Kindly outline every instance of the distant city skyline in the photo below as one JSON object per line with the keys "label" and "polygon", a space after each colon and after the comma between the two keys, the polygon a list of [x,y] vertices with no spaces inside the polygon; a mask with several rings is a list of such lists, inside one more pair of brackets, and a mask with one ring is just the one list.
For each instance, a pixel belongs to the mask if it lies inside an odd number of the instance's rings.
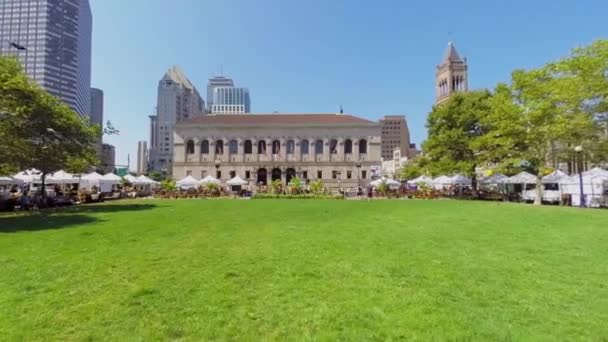
{"label": "distant city skyline", "polygon": [[[117,160],[126,165],[127,154],[136,155],[137,141],[149,138],[148,116],[154,109],[158,75],[174,64],[181,65],[196,86],[203,87],[221,64],[225,73],[254,92],[254,112],[338,112],[342,103],[346,112],[376,120],[388,114],[405,114],[413,143],[419,144],[426,138],[425,119],[435,101],[435,67],[441,63],[447,42],[453,41],[461,55],[468,57],[469,89],[491,88],[499,82],[508,82],[513,69],[534,67],[567,55],[572,48],[606,36],[604,15],[608,10],[608,2],[596,0],[555,4],[546,0],[532,2],[520,0],[501,3],[491,3],[474,0],[457,3],[441,0],[432,3],[383,1],[374,6],[362,1],[334,2],[315,0],[300,2],[268,0],[263,7],[252,1],[188,2],[175,7],[175,2],[164,0],[92,1],[95,20],[93,35],[93,84],[104,90],[106,97],[106,116],[122,133],[118,136],[111,136],[106,139],[117,146]],[[171,25],[158,25],[166,21],[167,13],[171,13]],[[570,25],[554,25],[567,21]]]}

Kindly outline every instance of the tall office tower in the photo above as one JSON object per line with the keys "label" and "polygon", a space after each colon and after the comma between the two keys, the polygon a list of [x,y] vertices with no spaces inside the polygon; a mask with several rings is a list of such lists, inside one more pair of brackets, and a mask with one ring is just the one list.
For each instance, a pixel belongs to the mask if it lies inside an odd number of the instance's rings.
{"label": "tall office tower", "polygon": [[[90,119],[91,123],[99,125],[103,127],[104,98],[104,94],[102,90],[95,88],[90,88],[90,104],[91,102]],[[103,133],[101,133],[98,138],[95,146],[97,154],[97,159],[101,161],[102,157],[102,141]]]}
{"label": "tall office tower", "polygon": [[152,169],[158,171],[167,173],[171,173],[171,168],[173,144],[173,129],[176,123],[182,121],[198,117],[205,114],[205,104],[198,91],[179,67],[175,66],[166,72],[163,78],[159,81],[157,101],[157,112],[156,117],[151,118],[151,128],[150,155],[153,159],[150,160]]}
{"label": "tall office tower", "polygon": [[147,171],[148,157],[148,153],[147,142],[145,141],[138,141],[137,158],[137,174],[145,174]]}
{"label": "tall office tower", "polygon": [[398,149],[401,157],[412,157],[410,153],[410,136],[408,127],[405,116],[401,115],[388,115],[379,120],[382,127],[381,136],[381,157],[385,160],[394,160],[394,151]]}
{"label": "tall office tower", "polygon": [[468,67],[466,58],[461,58],[453,44],[449,42],[444,58],[441,64],[436,67],[436,104],[444,103],[454,92],[464,92],[468,91]]}
{"label": "tall office tower", "polygon": [[89,0],[0,0],[0,54],[17,57],[29,77],[37,82],[50,93],[60,98],[79,114],[83,119],[90,116],[91,46],[92,30],[92,16]]}
{"label": "tall office tower", "polygon": [[213,104],[210,113],[217,114],[239,114],[250,113],[251,110],[250,105],[250,97],[248,88],[232,87],[218,87],[214,89]]}
{"label": "tall office tower", "polygon": [[217,76],[208,80],[207,89],[207,111],[210,112],[212,111],[213,101],[215,89],[219,87],[234,87],[234,83],[232,79],[221,76]]}

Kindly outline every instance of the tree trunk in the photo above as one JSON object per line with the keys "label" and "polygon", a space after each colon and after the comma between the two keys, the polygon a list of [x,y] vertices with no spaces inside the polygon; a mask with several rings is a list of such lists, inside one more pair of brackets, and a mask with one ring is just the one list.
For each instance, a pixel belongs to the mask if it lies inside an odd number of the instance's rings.
{"label": "tree trunk", "polygon": [[477,176],[474,167],[471,179],[472,196],[474,200],[478,198],[478,187]]}
{"label": "tree trunk", "polygon": [[45,208],[47,207],[47,203],[46,184],[46,172],[42,172],[41,179],[41,192],[42,190],[41,196],[40,203],[38,203],[38,207],[41,208]]}
{"label": "tree trunk", "polygon": [[539,169],[536,181],[536,188],[535,190],[536,194],[534,202],[534,205],[542,205],[542,197],[543,193],[542,188],[543,187],[542,182],[542,174]]}

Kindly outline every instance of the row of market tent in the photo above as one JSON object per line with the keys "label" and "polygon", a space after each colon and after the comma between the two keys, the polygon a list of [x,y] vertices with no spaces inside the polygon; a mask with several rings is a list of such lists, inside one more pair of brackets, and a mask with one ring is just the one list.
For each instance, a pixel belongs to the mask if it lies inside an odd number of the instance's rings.
{"label": "row of market tent", "polygon": [[[102,192],[109,192],[114,186],[122,183],[123,179],[129,183],[136,186],[148,186],[153,187],[159,183],[143,175],[137,177],[130,175],[123,177],[110,173],[103,175],[96,172],[80,175],[72,174],[61,170],[45,176],[45,184],[54,185],[59,185],[78,184],[79,188],[90,189],[94,187],[98,188]],[[12,176],[4,176],[0,177],[0,185],[26,185],[35,186],[42,183],[42,173],[35,169],[30,169],[18,173]]]}
{"label": "row of market tent", "polygon": [[[175,183],[179,188],[184,190],[188,189],[197,188],[205,185],[210,183],[219,184],[222,182],[211,176],[207,176],[200,180],[198,180],[190,175],[189,175],[179,180]],[[235,187],[243,186],[249,184],[249,182],[245,180],[238,176],[236,176],[226,182],[226,184],[230,186]]]}
{"label": "row of market tent", "polygon": [[[556,170],[540,179],[543,185],[542,196],[544,201],[551,202],[559,202],[564,194],[571,195],[572,201],[572,205],[579,205],[581,197],[581,177],[582,179],[582,193],[585,198],[585,203],[590,206],[598,206],[606,200],[606,194],[608,190],[608,171],[600,168],[594,168],[577,175],[571,176],[560,170]],[[480,188],[500,188],[504,190],[513,190],[515,185],[521,189],[522,200],[533,201],[536,196],[535,184],[537,183],[537,176],[524,171],[510,177],[500,173],[496,173],[479,181]],[[457,175],[452,177],[446,176],[442,176],[435,178],[431,178],[427,176],[421,176],[407,182],[411,184],[419,184],[423,183],[438,189],[448,186],[467,186],[471,185],[471,179],[461,175]]]}

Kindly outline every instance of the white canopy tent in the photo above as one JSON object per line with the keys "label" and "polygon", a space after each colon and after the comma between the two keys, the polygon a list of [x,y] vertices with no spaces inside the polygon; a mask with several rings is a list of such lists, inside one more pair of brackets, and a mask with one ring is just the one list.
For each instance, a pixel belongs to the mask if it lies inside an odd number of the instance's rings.
{"label": "white canopy tent", "polygon": [[433,180],[433,179],[427,176],[423,175],[408,181],[408,183],[413,184],[424,183],[428,184],[432,184]]}
{"label": "white canopy tent", "polygon": [[40,180],[40,178],[39,174],[34,173],[30,173],[29,170],[28,170],[17,173],[11,177],[19,180],[25,183],[31,184],[35,182]]}
{"label": "white canopy tent", "polygon": [[456,175],[451,178],[452,184],[459,185],[470,185],[472,184],[472,180],[469,178],[463,175],[459,174]]}
{"label": "white canopy tent", "polygon": [[199,182],[202,184],[212,183],[219,184],[220,182],[220,181],[213,177],[209,175],[205,177]]}
{"label": "white canopy tent", "polygon": [[435,189],[440,189],[444,187],[444,186],[451,185],[452,183],[452,177],[450,177],[443,175],[433,179],[432,184]]}
{"label": "white canopy tent", "polygon": [[112,185],[117,183],[113,182],[103,178],[105,177],[96,172],[92,172],[81,177],[80,180],[80,188],[91,189],[96,186],[99,190],[99,191],[103,193],[112,191]]}
{"label": "white canopy tent", "polygon": [[380,178],[369,183],[372,187],[376,187],[378,186],[384,182],[390,187],[392,188],[400,186],[400,184],[399,182],[389,178],[383,177]]}
{"label": "white canopy tent", "polygon": [[143,175],[141,175],[135,179],[133,183],[136,185],[154,185],[158,184],[158,183],[151,179]]}
{"label": "white canopy tent", "polygon": [[73,174],[65,172],[64,170],[60,170],[48,176],[45,181],[48,184],[74,184],[79,183],[79,178],[74,176]]}
{"label": "white canopy tent", "polygon": [[[548,202],[552,202],[556,203],[561,201],[562,191],[561,181],[570,178],[567,174],[560,170],[556,170],[548,175],[544,176],[541,180],[543,185],[542,196],[542,200]],[[522,197],[525,200],[533,201],[537,196],[536,189],[531,190],[527,190],[523,192]],[[536,177],[533,182],[536,183]]]}
{"label": "white canopy tent", "polygon": [[534,175],[525,171],[523,171],[513,176],[508,178],[505,182],[505,183],[512,184],[536,184],[536,179],[538,178]]}
{"label": "white canopy tent", "polygon": [[584,172],[583,173],[583,177],[588,176],[592,177],[595,176],[601,176],[608,177],[608,171],[600,168],[598,167],[596,167]]}
{"label": "white canopy tent", "polygon": [[232,186],[240,186],[247,185],[248,183],[248,181],[244,180],[239,176],[238,175],[233,178],[227,181],[226,184]]}
{"label": "white canopy tent", "polygon": [[179,188],[184,189],[189,189],[198,187],[201,183],[200,181],[189,175],[180,180],[177,181],[176,184]]}
{"label": "white canopy tent", "polygon": [[542,179],[542,183],[545,184],[550,184],[554,183],[558,184],[560,183],[562,179],[570,177],[567,174],[560,170],[556,170],[554,171],[548,175],[544,176]]}
{"label": "white canopy tent", "polygon": [[[587,177],[583,172],[583,192],[585,199],[586,206],[595,207],[604,206],[608,204],[606,194],[608,190],[608,175],[601,172],[594,172],[592,173],[587,173]],[[560,185],[562,188],[564,193],[572,195],[572,206],[579,206],[581,197],[580,190],[580,175],[574,175],[574,176],[563,179]]]}
{"label": "white canopy tent", "polygon": [[23,182],[22,180],[7,176],[0,176],[0,185],[16,185],[23,184]]}
{"label": "white canopy tent", "polygon": [[483,185],[497,185],[505,183],[509,177],[501,173],[495,173],[490,176],[483,179],[479,182]]}
{"label": "white canopy tent", "polygon": [[123,177],[123,179],[124,179],[130,183],[132,183],[132,184],[136,181],[136,177],[132,176],[134,175],[128,174]]}
{"label": "white canopy tent", "polygon": [[119,176],[115,174],[111,173],[108,173],[103,176],[103,179],[110,181],[111,181],[115,184],[119,184],[122,182],[122,178]]}

